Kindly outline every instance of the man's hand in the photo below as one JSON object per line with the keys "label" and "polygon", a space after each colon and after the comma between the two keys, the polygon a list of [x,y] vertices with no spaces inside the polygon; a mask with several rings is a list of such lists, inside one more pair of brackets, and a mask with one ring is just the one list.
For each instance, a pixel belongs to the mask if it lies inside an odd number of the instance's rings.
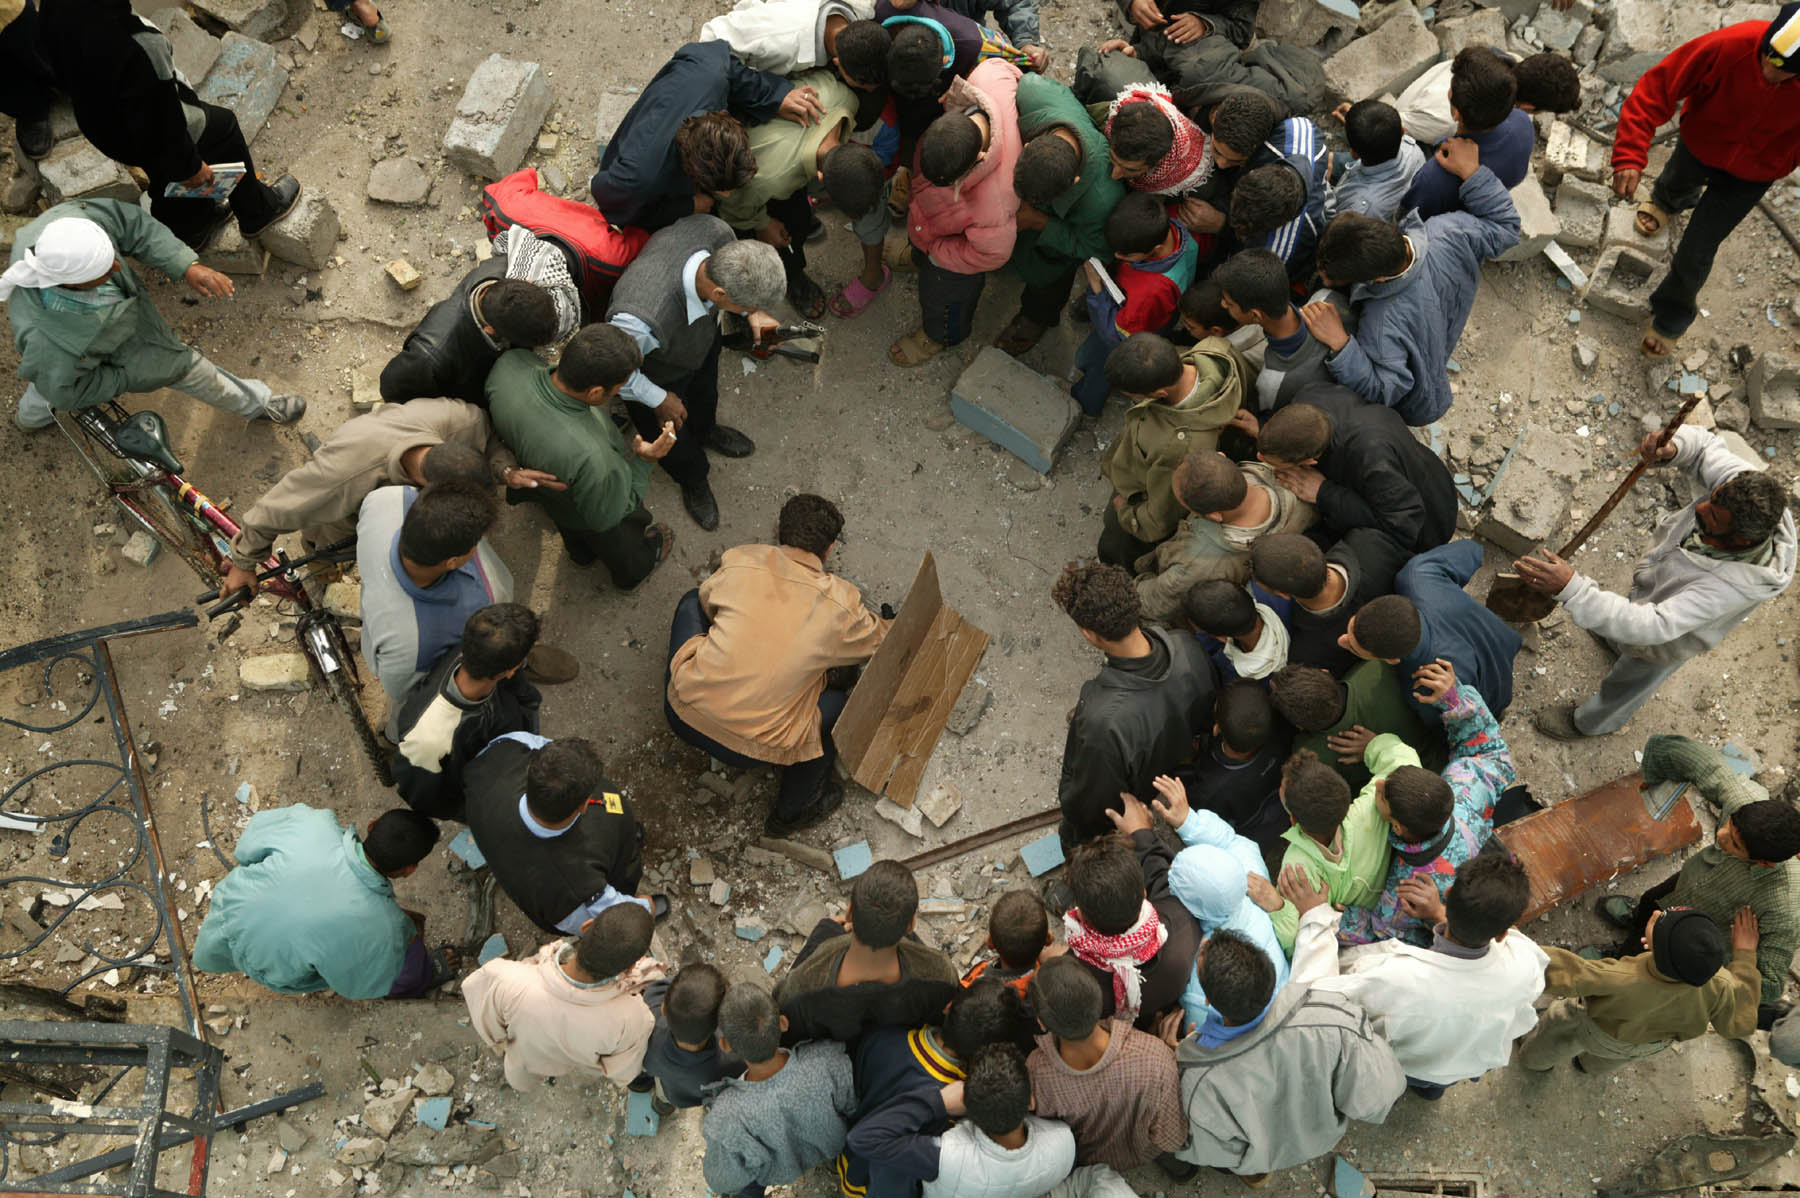
{"label": "man's hand", "polygon": [[767,336],[777,331],[780,327],[780,320],[760,310],[749,312],[746,318],[753,336],[753,341],[760,345]]}
{"label": "man's hand", "polygon": [[1435,883],[1425,877],[1415,875],[1402,880],[1396,888],[1396,896],[1403,912],[1433,927],[1446,919],[1443,901]]}
{"label": "man's hand", "polygon": [[233,564],[227,566],[219,594],[220,599],[228,598],[239,591],[247,588],[253,597],[257,591],[259,584],[254,571],[244,570]]}
{"label": "man's hand", "polygon": [[213,182],[214,176],[211,165],[203,162],[197,172],[191,177],[182,181],[182,185],[189,188],[198,188]]}
{"label": "man's hand", "polygon": [[185,281],[200,295],[217,298],[229,298],[235,295],[235,285],[227,275],[202,265],[197,262],[188,267],[184,275]]}
{"label": "man's hand", "polygon": [[1157,1023],[1157,1033],[1159,1038],[1172,1049],[1179,1046],[1185,1016],[1183,1011],[1178,1007],[1164,1015]]}
{"label": "man's hand", "polygon": [[1179,219],[1194,233],[1217,233],[1225,227],[1226,221],[1224,213],[1206,201],[1192,198],[1181,200],[1178,211]]}
{"label": "man's hand", "polygon": [[766,223],[756,230],[756,238],[779,249],[788,247],[792,240],[791,236],[785,225],[778,219],[770,218]]}
{"label": "man's hand", "polygon": [[1299,914],[1303,916],[1311,909],[1326,905],[1328,901],[1328,891],[1324,886],[1315,884],[1303,866],[1297,865],[1286,865],[1281,869],[1278,887],[1280,894],[1294,904]]}
{"label": "man's hand", "polygon": [[1731,946],[1733,950],[1757,950],[1760,940],[1759,923],[1750,907],[1744,906],[1738,909],[1733,918],[1731,929]]}
{"label": "man's hand", "polygon": [[1448,659],[1438,658],[1420,666],[1414,672],[1414,694],[1418,701],[1429,706],[1435,706],[1441,703],[1444,697],[1457,683],[1453,664]]}
{"label": "man's hand", "polygon": [[1639,455],[1654,465],[1665,464],[1673,458],[1679,450],[1672,437],[1666,444],[1658,445],[1658,441],[1662,436],[1662,429],[1646,434],[1640,443],[1638,450]]}
{"label": "man's hand", "polygon": [[716,197],[710,193],[702,192],[696,192],[692,200],[693,212],[698,214],[711,213],[716,205]]}
{"label": "man's hand", "polygon": [[1049,222],[1049,218],[1047,214],[1027,203],[1021,202],[1016,218],[1016,225],[1017,229],[1040,231],[1046,228]]}
{"label": "man's hand", "polygon": [[672,450],[676,441],[675,429],[672,423],[665,423],[659,437],[653,442],[645,442],[641,436],[635,436],[631,445],[632,451],[646,461],[656,461],[662,459]]}
{"label": "man's hand", "polygon": [[1341,123],[1345,122],[1352,105],[1350,101],[1346,101],[1341,103],[1333,109],[1330,115]]}
{"label": "man's hand", "polygon": [[568,485],[549,472],[528,468],[515,466],[508,469],[502,476],[502,483],[510,489],[531,489],[566,490]]}
{"label": "man's hand", "polygon": [[782,101],[779,107],[778,115],[793,122],[804,126],[813,124],[820,120],[825,112],[814,87],[794,87]]}
{"label": "man's hand", "polygon": [[1115,494],[1112,498],[1111,502],[1112,510],[1117,511],[1122,510],[1127,501],[1125,495]]}
{"label": "man's hand", "polygon": [[1434,156],[1441,167],[1461,180],[1467,180],[1480,166],[1479,146],[1471,139],[1464,137],[1450,137],[1438,146]]}
{"label": "man's hand", "polygon": [[1193,13],[1189,12],[1179,14],[1170,20],[1163,32],[1170,41],[1179,44],[1188,44],[1199,40],[1211,33],[1211,27],[1204,19]]}
{"label": "man's hand", "polygon": [[1530,588],[1546,594],[1554,595],[1560,593],[1568,584],[1574,573],[1573,566],[1548,549],[1541,549],[1538,556],[1528,556],[1513,562],[1514,570]]}
{"label": "man's hand", "polygon": [[1247,408],[1240,408],[1232,416],[1228,423],[1228,427],[1236,428],[1254,438],[1260,436],[1260,423],[1258,415],[1253,411]]}
{"label": "man's hand", "polygon": [[665,399],[653,409],[660,423],[667,427],[671,426],[678,430],[683,427],[687,418],[687,411],[683,402],[677,394],[671,391],[665,393]]}
{"label": "man's hand", "polygon": [[1332,734],[1327,740],[1327,747],[1333,752],[1339,754],[1338,759],[1341,763],[1350,764],[1362,762],[1368,745],[1376,734],[1371,730],[1359,724],[1349,729]]}
{"label": "man's hand", "polygon": [[1167,20],[1154,0],[1133,0],[1127,10],[1128,19],[1141,29],[1149,30],[1165,24]]}
{"label": "man's hand", "polygon": [[1048,66],[1050,58],[1050,53],[1045,47],[1035,44],[1028,44],[1020,48],[1028,57],[1035,72],[1041,74],[1045,72]]}
{"label": "man's hand", "polygon": [[1125,792],[1119,792],[1124,812],[1106,808],[1105,813],[1117,830],[1128,836],[1140,831],[1149,830],[1152,826],[1150,813],[1143,803],[1134,796]]}
{"label": "man's hand", "polygon": [[1138,57],[1135,49],[1126,39],[1113,38],[1103,41],[1099,47],[1099,53],[1103,56],[1108,53],[1116,52],[1121,53],[1129,57]]}
{"label": "man's hand", "polygon": [[1276,479],[1279,484],[1302,500],[1309,503],[1316,502],[1320,488],[1325,480],[1321,472],[1310,466],[1284,466],[1275,469]]}
{"label": "man's hand", "polygon": [[1280,910],[1285,901],[1281,896],[1274,884],[1261,874],[1247,872],[1247,896],[1262,910],[1272,913]]}
{"label": "man's hand", "polygon": [[1642,176],[1642,170],[1634,168],[1626,168],[1613,171],[1611,186],[1614,193],[1627,200],[1634,200]]}
{"label": "man's hand", "polygon": [[939,1092],[946,1114],[952,1117],[961,1117],[967,1114],[964,1099],[964,1082],[959,1080],[944,1086]]}
{"label": "man's hand", "polygon": [[1333,352],[1343,349],[1351,339],[1344,327],[1341,315],[1336,307],[1327,301],[1313,301],[1300,308],[1300,316],[1309,333]]}
{"label": "man's hand", "polygon": [[1161,798],[1153,800],[1154,809],[1173,829],[1184,825],[1191,811],[1184,782],[1169,775],[1157,775],[1153,780],[1153,787]]}

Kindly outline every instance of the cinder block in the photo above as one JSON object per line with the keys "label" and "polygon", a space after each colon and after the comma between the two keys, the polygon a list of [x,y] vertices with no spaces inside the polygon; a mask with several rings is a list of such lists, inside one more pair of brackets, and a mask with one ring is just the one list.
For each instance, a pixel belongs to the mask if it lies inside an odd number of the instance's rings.
{"label": "cinder block", "polygon": [[1557,189],[1554,212],[1562,227],[1558,239],[1562,244],[1579,248],[1594,248],[1601,244],[1605,233],[1612,194],[1606,187],[1572,177],[1564,179]]}
{"label": "cinder block", "polygon": [[1760,355],[1753,364],[1748,376],[1748,403],[1752,423],[1767,429],[1800,429],[1800,373],[1788,359],[1778,353]]}
{"label": "cinder block", "polygon": [[1582,298],[1586,304],[1629,320],[1647,319],[1650,315],[1649,298],[1667,273],[1667,266],[1630,245],[1612,245],[1602,249]]}
{"label": "cinder block", "polygon": [[1546,0],[1538,8],[1530,23],[1544,49],[1566,53],[1570,51],[1583,30],[1593,20],[1594,8],[1592,0],[1575,0],[1567,10],[1559,11],[1551,0]]}
{"label": "cinder block", "polygon": [[1354,102],[1366,97],[1400,92],[1442,56],[1437,41],[1416,10],[1408,6],[1369,35],[1356,40],[1324,61],[1328,95],[1333,102],[1347,100]]}
{"label": "cinder block", "polygon": [[608,92],[602,95],[596,114],[596,140],[599,151],[603,152],[615,134],[619,125],[639,97],[634,93],[622,93]]}
{"label": "cinder block", "polygon": [[1593,64],[1600,52],[1606,37],[1606,31],[1595,25],[1589,25],[1581,30],[1570,52],[1570,57],[1580,67],[1587,67]]}
{"label": "cinder block", "polygon": [[1545,247],[1560,235],[1561,226],[1536,176],[1528,172],[1522,181],[1510,190],[1510,194],[1521,221],[1521,238],[1518,244],[1496,256],[1499,261],[1527,261],[1542,253]]}
{"label": "cinder block", "polygon": [[334,208],[317,191],[309,189],[303,192],[290,213],[261,234],[259,240],[277,258],[311,269],[320,269],[325,266],[341,232]]}
{"label": "cinder block", "polygon": [[203,80],[222,50],[221,40],[199,26],[184,8],[167,8],[154,13],[150,20],[165,34],[172,46],[175,67],[192,87]]}
{"label": "cinder block", "polygon": [[1335,30],[1352,36],[1361,19],[1361,6],[1353,0],[1262,0],[1256,16],[1256,29],[1259,34],[1284,44],[1310,47],[1319,45]]}
{"label": "cinder block", "polygon": [[307,658],[302,653],[290,652],[247,658],[241,661],[239,667],[239,682],[248,689],[259,691],[304,691],[312,687],[312,672]]}
{"label": "cinder block", "polygon": [[1452,60],[1460,50],[1469,46],[1488,46],[1505,47],[1507,28],[1505,17],[1496,9],[1478,9],[1469,15],[1437,21],[1433,28],[1444,58]]}
{"label": "cinder block", "polygon": [[280,100],[288,81],[288,72],[279,65],[274,49],[265,43],[234,32],[222,38],[219,55],[195,90],[202,100],[230,109],[236,116],[246,142],[253,142]]}
{"label": "cinder block", "polygon": [[1569,175],[1591,182],[1604,182],[1611,170],[1607,149],[1563,121],[1553,121],[1546,137],[1543,172],[1545,182],[1555,185]]}
{"label": "cinder block", "polygon": [[1636,205],[1622,204],[1608,210],[1603,245],[1624,244],[1657,260],[1667,260],[1671,255],[1672,239],[1670,222],[1653,236],[1647,238],[1636,230]]}
{"label": "cinder block", "polygon": [[248,38],[266,40],[277,33],[287,19],[288,7],[286,0],[193,0],[192,7],[199,12],[211,17],[229,29]]}
{"label": "cinder block", "polygon": [[225,223],[214,236],[200,258],[201,264],[230,275],[260,276],[265,273],[270,252],[261,244],[245,241],[234,219]]}
{"label": "cinder block", "polygon": [[1474,534],[1492,542],[1508,553],[1523,555],[1547,543],[1567,514],[1569,498],[1586,465],[1574,442],[1535,422],[1527,422],[1498,470],[1489,492],[1489,504]]}
{"label": "cinder block", "polygon": [[1078,421],[1080,410],[1064,388],[992,346],[983,348],[954,384],[951,397],[953,414],[958,421],[993,441],[1039,472],[1049,474],[1057,452]]}
{"label": "cinder block", "polygon": [[494,53],[478,66],[470,78],[444,142],[445,155],[459,167],[481,178],[498,179],[518,168],[549,111],[553,99],[546,75],[540,64],[506,59]]}
{"label": "cinder block", "polygon": [[141,193],[125,167],[109,158],[84,139],[78,138],[60,144],[38,164],[42,198],[51,205],[74,199],[106,198],[136,203]]}

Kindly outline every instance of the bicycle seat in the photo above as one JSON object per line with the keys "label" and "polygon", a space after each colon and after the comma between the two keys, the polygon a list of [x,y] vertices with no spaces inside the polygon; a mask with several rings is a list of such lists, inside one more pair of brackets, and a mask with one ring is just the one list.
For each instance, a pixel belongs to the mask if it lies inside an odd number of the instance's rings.
{"label": "bicycle seat", "polygon": [[173,455],[168,443],[168,431],[164,419],[154,411],[144,410],[136,412],[115,427],[112,438],[119,449],[131,458],[161,467],[176,475],[183,471],[182,463]]}

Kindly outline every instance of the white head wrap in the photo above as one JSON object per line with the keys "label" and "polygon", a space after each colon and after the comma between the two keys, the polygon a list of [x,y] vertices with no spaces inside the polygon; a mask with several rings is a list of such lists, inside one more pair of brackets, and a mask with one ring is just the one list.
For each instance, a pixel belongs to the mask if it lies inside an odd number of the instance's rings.
{"label": "white head wrap", "polygon": [[0,275],[0,302],[6,301],[17,287],[42,288],[91,282],[107,274],[116,259],[115,248],[104,230],[93,221],[78,217],[64,217],[53,221],[44,227],[35,245]]}

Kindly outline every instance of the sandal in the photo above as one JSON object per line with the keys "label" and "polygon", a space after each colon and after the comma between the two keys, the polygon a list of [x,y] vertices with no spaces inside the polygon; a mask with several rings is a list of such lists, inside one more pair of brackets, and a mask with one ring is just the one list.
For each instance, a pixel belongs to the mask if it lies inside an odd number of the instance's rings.
{"label": "sandal", "polygon": [[1640,342],[1640,353],[1646,357],[1656,359],[1669,358],[1677,348],[1678,338],[1668,336],[1660,333],[1652,325],[1644,334]]}
{"label": "sandal", "polygon": [[860,315],[886,287],[892,280],[893,271],[885,263],[882,267],[881,283],[872,290],[858,276],[839,288],[830,301],[828,306],[832,314],[844,319],[851,319]]}
{"label": "sandal", "polygon": [[[1642,237],[1651,238],[1661,233],[1671,219],[1670,214],[1650,200],[1645,200],[1638,205],[1634,227],[1635,231]],[[1644,228],[1647,220],[1650,228]]]}
{"label": "sandal", "polygon": [[806,319],[815,320],[823,315],[827,305],[826,297],[821,287],[807,275],[801,273],[789,280],[786,292],[787,298]]}
{"label": "sandal", "polygon": [[442,945],[428,954],[428,961],[431,967],[431,973],[421,993],[425,993],[438,988],[455,978],[459,970],[461,956],[458,950],[450,945]]}
{"label": "sandal", "polygon": [[904,368],[914,367],[927,361],[943,350],[945,346],[931,338],[921,328],[913,331],[891,345],[887,354],[893,363]]}
{"label": "sandal", "polygon": [[993,344],[1004,353],[1015,358],[1027,352],[1035,346],[1047,331],[1047,327],[1020,312],[1013,317],[1003,329]]}

